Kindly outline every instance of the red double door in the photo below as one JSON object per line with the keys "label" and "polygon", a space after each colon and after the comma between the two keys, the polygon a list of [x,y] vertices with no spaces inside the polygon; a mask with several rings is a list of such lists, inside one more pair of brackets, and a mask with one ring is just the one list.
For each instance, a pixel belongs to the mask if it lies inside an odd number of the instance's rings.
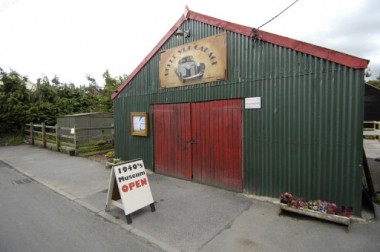
{"label": "red double door", "polygon": [[171,176],[194,181],[235,191],[242,191],[242,183],[241,122],[241,100],[223,100],[209,102],[153,105],[154,165],[156,173],[165,174]]}

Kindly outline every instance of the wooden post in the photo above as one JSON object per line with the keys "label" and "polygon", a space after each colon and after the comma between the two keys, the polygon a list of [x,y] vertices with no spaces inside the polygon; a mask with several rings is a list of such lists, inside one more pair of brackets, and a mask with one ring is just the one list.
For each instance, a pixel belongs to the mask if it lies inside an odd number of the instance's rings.
{"label": "wooden post", "polygon": [[373,181],[371,175],[368,164],[368,161],[366,157],[365,150],[363,147],[362,161],[364,172],[368,189],[369,195],[371,197],[375,196],[375,190],[373,185]]}
{"label": "wooden post", "polygon": [[111,141],[113,148],[115,144],[114,141],[114,124],[111,124],[112,129],[111,130]]}
{"label": "wooden post", "polygon": [[60,150],[60,132],[59,125],[57,124],[55,125],[56,137],[56,146],[58,153]]}
{"label": "wooden post", "polygon": [[41,127],[42,134],[42,138],[43,148],[46,148],[46,131],[45,124],[46,123],[42,122]]}
{"label": "wooden post", "polygon": [[76,125],[74,125],[74,148],[75,156],[79,155],[78,154],[78,137],[77,132]]}
{"label": "wooden post", "polygon": [[30,136],[31,140],[29,141],[31,141],[31,145],[34,145],[34,129],[33,122],[31,122],[30,125]]}

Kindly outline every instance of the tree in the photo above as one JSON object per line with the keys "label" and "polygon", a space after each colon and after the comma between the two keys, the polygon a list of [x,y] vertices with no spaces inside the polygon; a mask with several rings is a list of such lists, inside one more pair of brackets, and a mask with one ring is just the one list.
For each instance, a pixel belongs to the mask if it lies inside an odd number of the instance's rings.
{"label": "tree", "polygon": [[111,97],[111,96],[114,92],[128,77],[129,76],[119,76],[115,78],[111,77],[111,76],[108,70],[106,70],[103,75],[104,83],[104,87],[101,91],[99,95],[99,104],[98,111],[103,111],[112,112],[113,110],[113,103]]}
{"label": "tree", "polygon": [[70,114],[94,111],[97,103],[97,95],[99,87],[96,85],[95,79],[88,77],[91,83],[89,87],[82,86],[78,88],[73,84],[60,83],[58,76],[55,76],[51,81],[45,76],[37,81],[37,87],[35,91],[32,95],[32,104],[27,112],[27,120],[37,123],[41,123],[43,122],[49,125],[54,125],[58,116]]}
{"label": "tree", "polygon": [[378,88],[380,88],[380,75],[376,77],[376,80],[371,80],[367,82],[369,84]]}
{"label": "tree", "polygon": [[26,112],[30,104],[30,93],[28,89],[27,91],[26,84],[27,78],[18,74],[17,72],[12,70],[8,73],[0,68],[0,135],[22,133],[23,131],[26,120]]}
{"label": "tree", "polygon": [[37,85],[35,90],[31,91],[26,88],[27,78],[20,75],[12,69],[9,73],[0,68],[0,136],[8,133],[15,134],[22,133],[26,123],[31,122],[39,124],[44,122],[45,124],[52,125],[56,124],[56,119],[58,116],[77,113],[92,112],[103,112],[105,111],[112,112],[113,109],[111,97],[112,94],[123,82],[128,76],[112,78],[107,69],[103,75],[105,85],[103,89],[97,84],[95,79],[87,74],[87,79],[90,85],[77,87],[73,84],[61,83],[57,75],[51,81],[46,75],[37,80]]}

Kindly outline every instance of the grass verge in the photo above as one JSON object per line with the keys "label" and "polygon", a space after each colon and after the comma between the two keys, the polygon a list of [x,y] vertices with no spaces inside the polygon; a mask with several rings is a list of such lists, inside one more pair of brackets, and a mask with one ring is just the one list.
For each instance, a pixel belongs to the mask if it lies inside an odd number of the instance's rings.
{"label": "grass verge", "polygon": [[23,139],[24,139],[22,135],[10,135],[6,136],[0,136],[0,146],[18,145],[23,143]]}

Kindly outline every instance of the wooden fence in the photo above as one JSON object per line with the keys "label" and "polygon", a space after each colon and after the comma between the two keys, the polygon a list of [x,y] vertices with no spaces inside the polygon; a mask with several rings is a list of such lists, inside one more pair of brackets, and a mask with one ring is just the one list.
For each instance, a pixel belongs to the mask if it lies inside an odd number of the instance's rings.
{"label": "wooden fence", "polygon": [[366,137],[372,137],[379,140],[380,142],[380,121],[364,121],[363,134]]}
{"label": "wooden fence", "polygon": [[[45,125],[44,123],[40,124],[36,124],[32,123],[26,124],[25,133],[25,141],[32,145],[36,145],[53,150],[68,153],[71,155],[77,155],[85,153],[102,152],[114,149],[114,126],[104,127],[81,128],[73,127],[75,128],[63,127],[58,125],[52,126]],[[91,131],[100,132],[97,134],[79,134],[85,131]]]}

